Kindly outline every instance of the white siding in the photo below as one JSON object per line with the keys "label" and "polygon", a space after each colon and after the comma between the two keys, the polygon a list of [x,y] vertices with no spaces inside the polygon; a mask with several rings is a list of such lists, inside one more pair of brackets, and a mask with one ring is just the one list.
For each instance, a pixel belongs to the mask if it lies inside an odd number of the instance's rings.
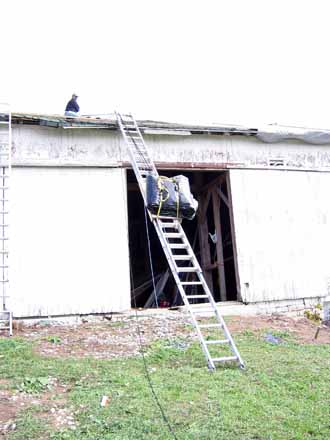
{"label": "white siding", "polygon": [[26,167],[13,169],[11,200],[11,268],[12,308],[15,316],[31,316],[63,314],[120,311],[130,307],[129,268],[126,205],[126,188],[125,171],[119,169],[77,168],[30,168]]}
{"label": "white siding", "polygon": [[[300,142],[284,142],[273,144],[266,144],[253,137],[235,136],[193,135],[184,136],[174,135],[146,135],[145,140],[149,147],[154,161],[164,167],[176,168],[183,166],[194,168],[275,168],[270,166],[269,161],[283,161],[283,167],[290,169],[330,170],[330,145],[311,145]],[[129,162],[126,146],[122,137],[118,131],[95,129],[73,129],[51,128],[37,126],[15,125],[13,129],[13,161],[15,165],[29,166],[97,166],[106,167],[121,166],[122,162]]]}
{"label": "white siding", "polygon": [[247,302],[315,297],[320,297],[329,294],[330,267],[330,201],[329,197],[330,181],[330,173],[270,171],[233,170],[230,171],[237,250],[242,299]]}

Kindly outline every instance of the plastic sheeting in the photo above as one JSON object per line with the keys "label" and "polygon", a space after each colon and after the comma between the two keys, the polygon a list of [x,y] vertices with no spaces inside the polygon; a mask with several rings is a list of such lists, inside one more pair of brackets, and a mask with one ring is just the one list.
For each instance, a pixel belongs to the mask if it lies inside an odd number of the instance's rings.
{"label": "plastic sheeting", "polygon": [[260,140],[267,143],[274,143],[289,140],[296,140],[311,144],[319,145],[326,144],[330,144],[330,130],[318,129],[313,129],[294,127],[271,125],[258,129],[258,130],[255,136]]}
{"label": "plastic sheeting", "polygon": [[151,213],[155,215],[192,219],[194,218],[198,206],[198,202],[193,197],[190,191],[190,187],[188,178],[181,175],[170,178],[159,176],[148,175],[147,180],[147,206]]}

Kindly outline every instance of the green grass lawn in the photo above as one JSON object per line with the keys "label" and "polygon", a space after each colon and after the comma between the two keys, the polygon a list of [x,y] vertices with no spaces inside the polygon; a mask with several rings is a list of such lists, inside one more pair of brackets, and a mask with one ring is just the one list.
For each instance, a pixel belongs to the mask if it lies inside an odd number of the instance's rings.
{"label": "green grass lawn", "polygon": [[[146,359],[155,390],[173,429],[178,439],[227,439],[275,440],[280,439],[330,439],[330,345],[315,345],[299,344],[287,333],[282,334],[283,341],[282,345],[273,345],[263,340],[264,331],[257,334],[247,331],[235,336],[238,347],[247,365],[246,371],[233,367],[219,367],[215,373],[210,373],[205,366],[205,361],[197,344],[186,347],[175,340],[157,342],[148,351]],[[172,439],[152,396],[145,375],[141,357],[113,360],[45,358],[34,353],[32,344],[18,338],[0,339],[0,387],[15,392],[27,393],[40,398],[46,391],[50,397],[44,405],[32,403],[17,411],[16,428],[4,437],[11,440],[46,439],[115,440]],[[55,427],[51,420],[51,408],[58,400],[63,406],[70,407],[76,422],[76,429]],[[50,378],[57,378],[57,383],[63,385],[65,392],[61,396],[57,388],[52,390],[52,382]],[[100,401],[104,394],[110,397],[109,405],[101,408]]]}

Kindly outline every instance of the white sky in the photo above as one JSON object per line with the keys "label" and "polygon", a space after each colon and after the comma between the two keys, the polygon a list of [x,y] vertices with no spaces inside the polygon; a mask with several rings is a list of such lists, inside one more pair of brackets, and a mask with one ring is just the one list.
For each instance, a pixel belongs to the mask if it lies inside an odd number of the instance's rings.
{"label": "white sky", "polygon": [[189,0],[103,0],[26,0],[6,1],[1,1],[1,30],[0,101],[11,101],[13,111],[53,113],[62,113],[72,91],[78,94],[81,113],[112,113],[115,109],[135,113],[136,117],[174,121],[209,122],[257,125],[272,123],[330,128],[329,112],[330,92],[329,50],[330,34],[329,15],[330,3],[325,0],[205,0],[201,1]]}

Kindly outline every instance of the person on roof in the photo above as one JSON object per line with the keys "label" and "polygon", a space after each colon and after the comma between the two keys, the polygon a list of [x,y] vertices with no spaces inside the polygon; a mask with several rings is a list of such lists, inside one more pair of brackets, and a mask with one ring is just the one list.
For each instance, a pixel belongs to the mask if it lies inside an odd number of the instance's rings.
{"label": "person on roof", "polygon": [[77,101],[78,96],[75,94],[73,94],[71,99],[67,104],[65,110],[65,116],[78,116],[79,112],[80,109],[78,104]]}

